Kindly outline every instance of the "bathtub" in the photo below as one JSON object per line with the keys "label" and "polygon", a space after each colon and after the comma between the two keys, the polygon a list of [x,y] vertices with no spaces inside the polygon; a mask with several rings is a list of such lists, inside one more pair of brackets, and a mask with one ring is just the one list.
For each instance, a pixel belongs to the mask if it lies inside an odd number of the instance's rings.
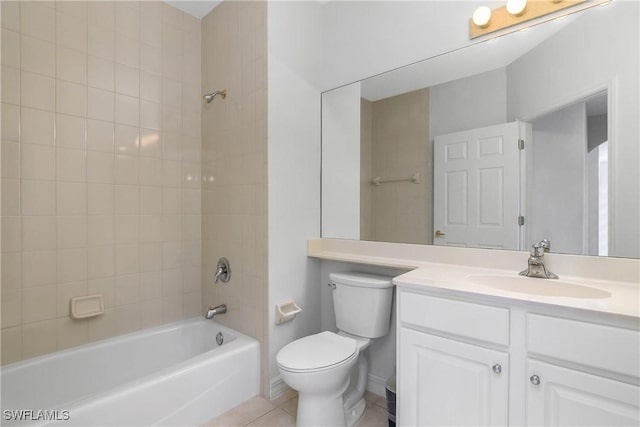
{"label": "bathtub", "polygon": [[[243,402],[259,393],[259,343],[255,340],[205,318],[194,318],[93,343],[6,365],[0,370],[1,388],[2,425],[38,426],[49,425],[81,426],[100,425],[199,425]],[[217,344],[216,337],[221,332],[223,339],[222,345]],[[22,416],[22,421],[11,419]]]}

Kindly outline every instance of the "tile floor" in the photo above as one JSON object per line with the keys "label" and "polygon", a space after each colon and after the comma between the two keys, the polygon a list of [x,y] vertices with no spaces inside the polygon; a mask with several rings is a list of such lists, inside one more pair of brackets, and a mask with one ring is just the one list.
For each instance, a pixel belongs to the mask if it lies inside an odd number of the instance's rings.
{"label": "tile floor", "polygon": [[[205,424],[204,427],[258,426],[289,427],[295,426],[297,405],[297,394],[292,390],[277,399],[270,401],[257,396],[221,415]],[[365,414],[358,427],[387,427],[386,398],[367,392],[365,396],[367,403]]]}

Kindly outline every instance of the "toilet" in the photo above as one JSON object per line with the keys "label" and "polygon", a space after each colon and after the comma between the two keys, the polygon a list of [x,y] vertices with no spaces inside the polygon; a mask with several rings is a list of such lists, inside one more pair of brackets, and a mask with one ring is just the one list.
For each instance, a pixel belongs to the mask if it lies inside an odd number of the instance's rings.
{"label": "toilet", "polygon": [[[364,397],[368,376],[368,360],[364,353],[372,339],[384,336],[389,332],[393,294],[393,285],[390,277],[361,273],[330,273],[330,286],[332,290],[338,333],[327,331],[301,338],[290,343],[281,349],[276,356],[276,362],[282,378],[288,386],[298,391],[297,426],[355,426],[363,416],[366,405]],[[358,378],[351,384],[351,376]]]}

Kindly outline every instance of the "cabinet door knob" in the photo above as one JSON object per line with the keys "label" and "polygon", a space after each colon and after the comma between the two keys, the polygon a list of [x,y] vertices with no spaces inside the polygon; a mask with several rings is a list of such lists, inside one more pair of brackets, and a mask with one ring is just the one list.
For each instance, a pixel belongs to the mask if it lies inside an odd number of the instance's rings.
{"label": "cabinet door knob", "polygon": [[530,378],[530,380],[531,384],[536,385],[536,386],[540,384],[540,377],[537,375],[532,375]]}
{"label": "cabinet door knob", "polygon": [[497,374],[500,374],[502,372],[502,368],[500,364],[494,364],[492,367],[493,372]]}

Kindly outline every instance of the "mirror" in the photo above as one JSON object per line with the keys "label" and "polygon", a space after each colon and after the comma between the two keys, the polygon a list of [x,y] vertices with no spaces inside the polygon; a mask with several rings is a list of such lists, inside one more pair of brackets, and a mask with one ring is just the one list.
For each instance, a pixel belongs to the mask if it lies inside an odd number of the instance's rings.
{"label": "mirror", "polygon": [[640,258],[640,232],[639,41],[639,3],[618,1],[550,22],[458,50],[322,93],[322,237],[518,250],[527,250],[531,244],[546,238],[551,241],[551,252]]}

